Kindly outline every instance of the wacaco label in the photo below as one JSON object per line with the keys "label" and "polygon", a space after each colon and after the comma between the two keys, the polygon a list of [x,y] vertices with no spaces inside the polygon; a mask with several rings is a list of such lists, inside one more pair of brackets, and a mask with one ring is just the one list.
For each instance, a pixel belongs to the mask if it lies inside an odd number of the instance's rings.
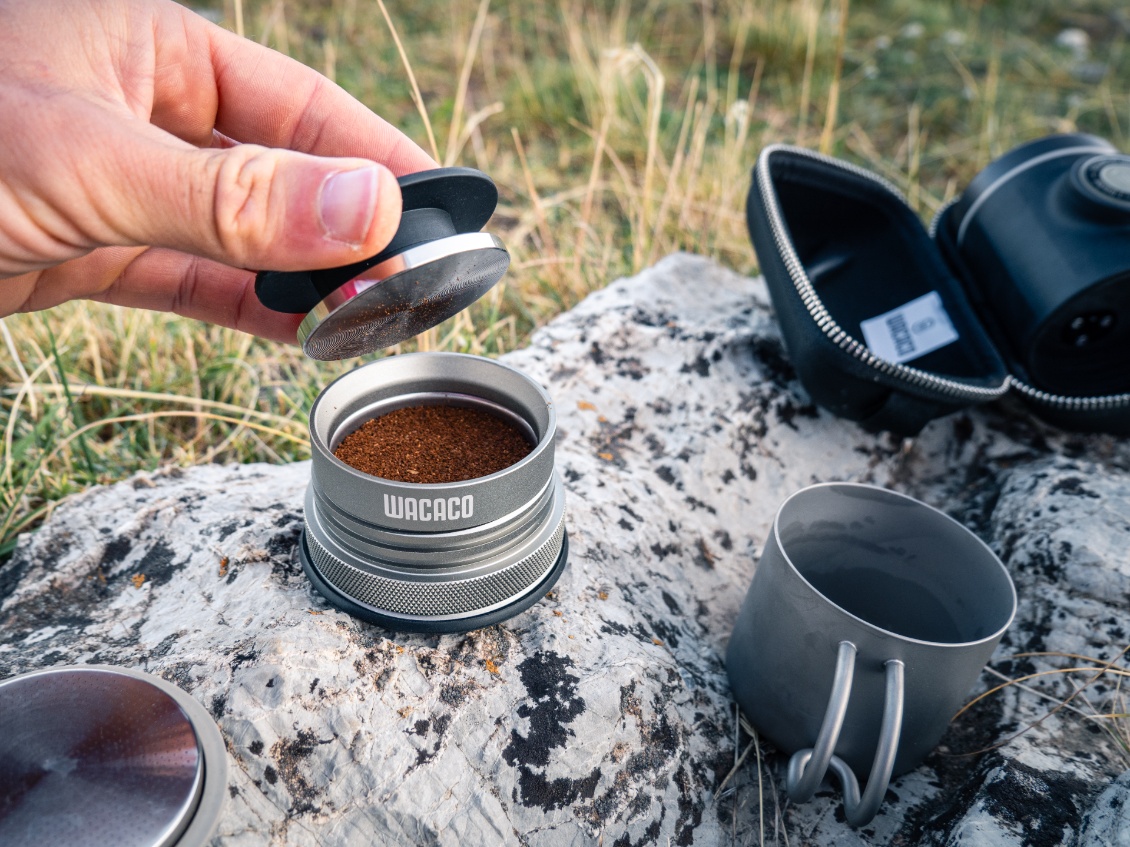
{"label": "wacaco label", "polygon": [[473,494],[444,498],[416,498],[391,495],[385,493],[383,497],[384,513],[386,517],[405,520],[426,522],[459,520],[472,517],[474,513]]}

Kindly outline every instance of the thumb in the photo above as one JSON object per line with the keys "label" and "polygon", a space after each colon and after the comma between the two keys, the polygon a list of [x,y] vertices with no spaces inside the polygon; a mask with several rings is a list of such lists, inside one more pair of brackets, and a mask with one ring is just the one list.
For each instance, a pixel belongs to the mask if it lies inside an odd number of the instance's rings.
{"label": "thumb", "polygon": [[129,243],[173,248],[220,261],[236,267],[279,270],[313,269],[351,263],[377,253],[390,242],[400,224],[401,194],[395,178],[387,167],[365,159],[325,158],[249,144],[209,151],[159,144],[136,145],[130,153],[130,176],[117,181],[102,205],[109,225]]}

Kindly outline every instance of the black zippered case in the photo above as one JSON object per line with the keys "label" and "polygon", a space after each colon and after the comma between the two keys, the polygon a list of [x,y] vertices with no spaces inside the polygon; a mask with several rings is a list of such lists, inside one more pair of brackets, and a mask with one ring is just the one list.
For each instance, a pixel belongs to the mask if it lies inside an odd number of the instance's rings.
{"label": "black zippered case", "polygon": [[[861,167],[798,147],[775,145],[763,149],[755,166],[747,207],[749,229],[791,360],[804,387],[816,403],[871,430],[888,430],[900,435],[915,435],[931,419],[1015,392],[1039,417],[1064,429],[1130,434],[1130,394],[1082,397],[1051,394],[1031,385],[1022,365],[1009,354],[991,308],[980,299],[978,288],[953,245],[951,205],[939,212],[928,232],[896,186]],[[936,346],[922,345],[922,352],[906,350],[911,323]]]}

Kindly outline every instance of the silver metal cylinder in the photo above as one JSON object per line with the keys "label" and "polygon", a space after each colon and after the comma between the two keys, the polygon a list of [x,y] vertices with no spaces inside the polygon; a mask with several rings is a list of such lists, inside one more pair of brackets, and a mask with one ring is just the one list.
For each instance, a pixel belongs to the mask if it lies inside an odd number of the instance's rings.
{"label": "silver metal cylinder", "polygon": [[[311,410],[312,475],[305,504],[306,523],[301,546],[302,565],[318,590],[333,604],[354,615],[394,630],[433,632],[467,631],[509,618],[535,603],[557,580],[567,561],[563,487],[554,467],[555,411],[550,397],[533,380],[514,369],[486,358],[450,353],[417,353],[382,359],[343,375],[320,394]],[[530,454],[506,469],[484,477],[444,484],[418,484],[381,479],[350,467],[333,454],[342,439],[369,420],[406,406],[449,405],[480,408],[517,426],[533,446]]]}

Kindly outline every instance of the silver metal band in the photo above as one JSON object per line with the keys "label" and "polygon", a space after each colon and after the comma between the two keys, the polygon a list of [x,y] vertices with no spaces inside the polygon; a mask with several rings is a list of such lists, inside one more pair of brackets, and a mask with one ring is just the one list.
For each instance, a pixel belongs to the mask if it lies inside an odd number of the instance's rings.
{"label": "silver metal band", "polygon": [[545,577],[555,564],[562,547],[564,532],[563,509],[557,509],[555,526],[549,536],[531,552],[499,570],[467,578],[452,577],[443,581],[418,581],[383,577],[346,562],[329,552],[319,541],[317,531],[307,522],[307,539],[312,563],[326,582],[356,602],[384,615],[428,619],[452,619],[485,613],[514,602],[524,596]]}

